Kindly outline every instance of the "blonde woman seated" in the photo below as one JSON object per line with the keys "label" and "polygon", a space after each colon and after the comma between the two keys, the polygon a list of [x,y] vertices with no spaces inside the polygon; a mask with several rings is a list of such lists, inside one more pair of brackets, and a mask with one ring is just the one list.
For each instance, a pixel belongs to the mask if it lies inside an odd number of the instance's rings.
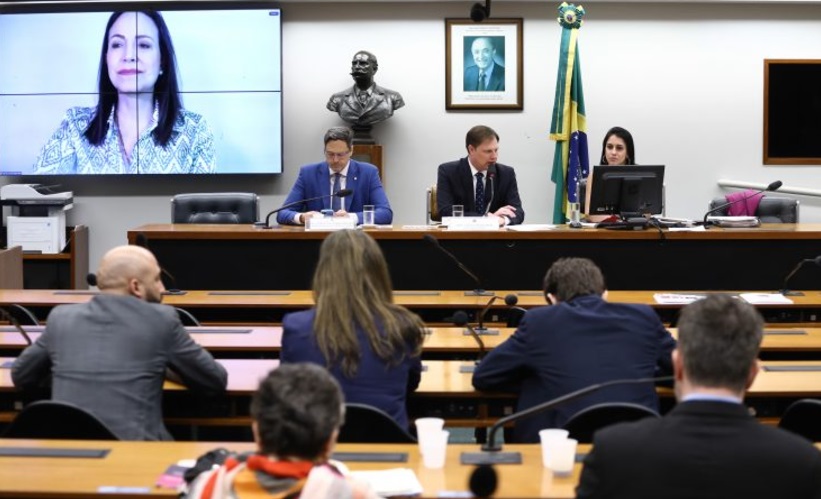
{"label": "blonde woman seated", "polygon": [[[629,131],[620,127],[613,127],[606,134],[603,141],[602,150],[599,164],[604,165],[635,165],[635,151],[633,137]],[[591,167],[590,174],[586,180],[585,207],[585,214],[589,222],[598,223],[610,217],[610,215],[590,215],[589,213],[592,189],[592,169]]]}
{"label": "blonde woman seated", "polygon": [[281,362],[310,362],[326,366],[340,383],[347,402],[366,404],[379,408],[395,419],[400,426],[407,429],[406,395],[418,387],[421,376],[420,358],[424,327],[420,318],[403,307],[393,303],[393,292],[386,262],[378,244],[364,232],[346,230],[330,234],[323,242],[313,280],[314,308],[285,315],[283,322]]}

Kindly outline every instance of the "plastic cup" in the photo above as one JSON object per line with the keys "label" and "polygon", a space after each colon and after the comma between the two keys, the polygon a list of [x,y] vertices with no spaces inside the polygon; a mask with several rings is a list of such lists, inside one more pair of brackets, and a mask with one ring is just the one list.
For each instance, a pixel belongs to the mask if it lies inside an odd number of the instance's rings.
{"label": "plastic cup", "polygon": [[417,431],[417,438],[419,445],[420,453],[424,454],[424,447],[427,440],[443,430],[444,424],[444,419],[428,417],[429,418],[419,418],[415,420],[415,423]]}
{"label": "plastic cup", "polygon": [[541,445],[543,464],[544,467],[549,468],[551,467],[551,457],[554,452],[552,447],[556,441],[568,440],[569,433],[566,429],[545,429],[540,431],[539,434]]}
{"label": "plastic cup", "polygon": [[551,445],[551,449],[550,468],[554,476],[568,476],[572,474],[575,463],[575,459],[577,444],[577,440],[568,438],[563,440],[554,440]]}
{"label": "plastic cup", "polygon": [[448,438],[450,432],[442,430],[430,432],[424,442],[420,441],[420,450],[424,467],[432,469],[439,469],[444,467],[446,459]]}
{"label": "plastic cup", "polygon": [[363,205],[363,226],[375,226],[375,209],[374,205]]}

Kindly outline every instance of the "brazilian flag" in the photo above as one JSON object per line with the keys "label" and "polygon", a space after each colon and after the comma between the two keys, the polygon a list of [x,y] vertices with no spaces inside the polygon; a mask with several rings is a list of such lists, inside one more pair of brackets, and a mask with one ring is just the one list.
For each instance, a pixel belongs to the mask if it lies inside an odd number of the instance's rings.
{"label": "brazilian flag", "polygon": [[577,182],[589,175],[589,163],[586,120],[578,46],[578,34],[585,12],[582,6],[576,6],[565,2],[558,8],[560,15],[558,19],[562,30],[559,64],[554,105],[550,131],[550,140],[556,141],[553,166],[551,178],[555,186],[553,224],[564,224],[570,210],[569,204],[578,202],[576,188]]}

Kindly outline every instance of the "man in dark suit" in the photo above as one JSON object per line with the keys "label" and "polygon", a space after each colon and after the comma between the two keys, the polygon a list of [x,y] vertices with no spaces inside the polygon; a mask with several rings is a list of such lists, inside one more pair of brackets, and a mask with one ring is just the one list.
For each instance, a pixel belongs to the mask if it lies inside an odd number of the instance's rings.
{"label": "man in dark suit", "polygon": [[[620,379],[636,379],[668,374],[672,371],[670,355],[676,342],[665,329],[654,311],[645,305],[607,303],[603,275],[592,261],[582,258],[562,258],[553,263],[544,278],[544,290],[547,301],[552,305],[531,309],[525,314],[514,334],[484,358],[473,373],[473,384],[476,389],[485,391],[510,391],[518,393],[517,412],[593,384]],[[632,402],[658,411],[658,399],[652,384],[633,384],[606,388],[574,401],[516,422],[513,436],[517,442],[539,442],[538,430],[560,427],[575,413],[587,407],[606,402]]]}
{"label": "man in dark suit", "polygon": [[687,498],[714,499],[734,497],[752,499],[776,498],[805,499],[821,497],[821,452],[796,435],[758,423],[743,404],[744,392],[753,382],[759,369],[757,357],[762,337],[762,318],[752,306],[734,298],[725,296],[710,296],[685,307],[679,321],[679,345],[673,356],[678,405],[663,418],[611,426],[596,433],[592,451],[586,458],[577,491],[577,498],[683,499]]}
{"label": "man in dark suit", "polygon": [[497,163],[499,135],[492,129],[481,124],[470,129],[466,136],[466,147],[468,156],[459,160],[443,164],[438,167],[437,188],[437,205],[441,216],[452,216],[452,205],[463,205],[465,216],[494,216],[498,218],[500,226],[511,224],[521,224],[524,220],[524,212],[522,208],[514,168]]}
{"label": "man in dark suit", "polygon": [[148,250],[137,246],[122,246],[110,250],[103,258],[97,273],[97,284],[102,292],[86,303],[58,306],[49,314],[46,329],[36,342],[24,350],[12,366],[12,379],[16,387],[23,389],[35,387],[52,375],[52,399],[74,404],[96,415],[119,438],[125,440],[171,440],[162,420],[162,385],[167,374],[191,388],[209,394],[223,392],[227,383],[227,371],[206,351],[192,340],[173,308],[159,303],[164,290],[157,261]]}
{"label": "man in dark suit", "polygon": [[[281,225],[289,224],[302,225],[310,217],[320,215],[321,210],[333,210],[334,216],[354,218],[358,224],[363,223],[362,217],[363,205],[374,205],[374,224],[390,224],[392,220],[392,211],[380,180],[377,168],[373,165],[350,159],[353,141],[353,131],[346,127],[333,127],[327,131],[324,137],[326,161],[301,167],[298,177],[283,205],[311,198],[322,198],[302,203],[277,213],[277,222]],[[353,191],[351,195],[343,198],[331,197],[333,193],[343,189],[349,189]]]}
{"label": "man in dark suit", "polygon": [[[505,67],[496,62],[496,49],[492,37],[478,37],[472,42],[471,51],[475,64],[466,67],[464,72],[463,87],[464,91],[505,91]],[[494,37],[499,38],[503,40],[503,37]]]}

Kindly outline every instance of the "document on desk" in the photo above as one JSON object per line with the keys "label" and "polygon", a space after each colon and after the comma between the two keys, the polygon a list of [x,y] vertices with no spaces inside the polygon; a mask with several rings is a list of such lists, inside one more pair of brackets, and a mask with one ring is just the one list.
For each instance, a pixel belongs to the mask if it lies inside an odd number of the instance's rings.
{"label": "document on desk", "polygon": [[698,300],[705,298],[705,295],[689,294],[663,293],[655,293],[653,296],[656,303],[661,304],[689,304]]}
{"label": "document on desk", "polygon": [[519,225],[506,226],[506,229],[510,231],[521,232],[532,232],[556,229],[557,226],[553,224],[523,224]]}
{"label": "document on desk", "polygon": [[406,468],[394,468],[390,469],[369,471],[353,471],[349,474],[356,478],[367,482],[376,493],[382,497],[403,496],[409,496],[418,495],[423,492],[423,488],[413,470]]}
{"label": "document on desk", "polygon": [[739,297],[749,303],[754,305],[779,304],[793,304],[794,302],[792,299],[788,298],[780,293],[740,293]]}

